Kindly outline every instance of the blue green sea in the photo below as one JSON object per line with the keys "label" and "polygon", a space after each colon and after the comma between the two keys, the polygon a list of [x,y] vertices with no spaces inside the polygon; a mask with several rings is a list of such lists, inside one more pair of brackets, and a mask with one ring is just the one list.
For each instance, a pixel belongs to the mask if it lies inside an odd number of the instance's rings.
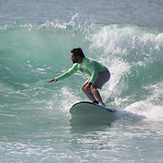
{"label": "blue green sea", "polygon": [[[0,163],[114,163],[163,163],[163,157],[163,51],[163,2],[160,0],[142,0],[135,1],[123,0],[102,0],[98,1],[92,0],[87,1],[71,0],[49,0],[45,1],[41,0],[11,0],[0,0]],[[102,122],[103,118],[94,124],[72,123],[72,118],[69,110],[74,103],[88,100],[81,90],[81,86],[87,78],[82,74],[78,73],[65,80],[50,85],[48,81],[73,65],[70,58],[70,50],[77,47],[81,47],[87,57],[92,58],[105,65],[111,71],[111,78],[109,82],[105,84],[103,88],[100,92],[107,106],[117,110],[114,121],[107,124]]]}

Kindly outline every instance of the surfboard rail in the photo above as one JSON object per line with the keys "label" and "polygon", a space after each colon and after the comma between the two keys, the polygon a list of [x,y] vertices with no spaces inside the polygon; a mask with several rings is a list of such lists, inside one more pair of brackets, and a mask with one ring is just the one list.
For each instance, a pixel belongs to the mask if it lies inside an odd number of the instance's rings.
{"label": "surfboard rail", "polygon": [[85,101],[82,101],[78,102],[72,105],[71,110],[70,108],[70,113],[71,113],[76,109],[82,108],[81,109],[91,108],[95,110],[96,109],[100,109],[104,111],[107,111],[112,113],[116,111],[115,109],[111,109],[104,106],[103,106],[96,104],[91,103],[93,102]]}

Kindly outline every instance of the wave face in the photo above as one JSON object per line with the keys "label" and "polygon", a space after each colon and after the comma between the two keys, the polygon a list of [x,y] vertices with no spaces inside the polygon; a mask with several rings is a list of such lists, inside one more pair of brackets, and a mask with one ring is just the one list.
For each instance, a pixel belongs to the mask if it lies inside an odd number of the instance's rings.
{"label": "wave face", "polygon": [[[50,22],[37,26],[30,25],[32,24],[7,27],[1,27],[0,36],[0,58],[1,92],[6,93],[10,92],[15,93],[18,91],[23,92],[25,96],[33,95],[38,91],[34,90],[37,88],[45,93],[53,92],[53,89],[59,90],[64,87],[69,88],[76,92],[78,97],[78,89],[84,81],[84,78],[79,74],[72,76],[73,81],[68,79],[55,85],[48,86],[47,80],[59,74],[71,66],[70,54],[70,50],[75,47],[82,47],[87,56],[99,61],[105,65],[110,69],[112,76],[110,81],[103,91],[105,97],[109,97],[111,93],[118,98],[123,100],[117,105],[122,105],[127,106],[131,103],[144,100],[150,101],[151,103],[162,104],[162,84],[163,72],[161,71],[163,63],[162,64],[163,54],[163,34],[155,31],[152,32],[142,28],[133,26],[122,26],[118,25],[102,26],[86,26],[67,24],[58,24],[51,22]],[[3,101],[1,98],[1,103],[5,103],[5,97]],[[15,102],[15,103],[19,102],[19,98],[13,102]],[[45,99],[44,95],[41,99]]]}
{"label": "wave face", "polygon": [[[70,125],[68,121],[69,113],[69,109],[72,104],[80,100],[87,100],[81,91],[80,88],[86,78],[79,74],[74,75],[70,78],[55,84],[48,84],[47,81],[59,74],[71,66],[70,54],[70,50],[75,47],[81,47],[86,55],[102,63],[108,67],[111,73],[111,79],[104,87],[101,92],[104,99],[108,105],[123,111],[139,116],[143,116],[146,120],[144,128],[153,128],[147,124],[151,121],[158,125],[159,121],[163,121],[163,70],[163,33],[135,26],[125,25],[100,25],[76,24],[72,22],[66,23],[47,22],[47,23],[39,25],[26,24],[22,25],[1,25],[0,31],[0,107],[1,145],[2,146],[1,153],[8,152],[11,157],[11,162],[21,158],[27,162],[34,162],[41,159],[41,162],[70,160],[70,162],[75,158],[78,160],[88,160],[94,162],[96,155],[98,159],[105,159],[105,154],[98,156],[100,154],[99,147],[103,148],[107,150],[111,153],[110,159],[114,159],[117,151],[110,151],[110,145],[106,144],[106,148],[102,141],[108,141],[105,134],[100,136],[99,132],[99,141],[94,140],[89,137],[80,137],[74,145],[69,132]],[[118,143],[122,143],[125,139],[119,136],[115,143],[115,132],[120,131],[115,129],[111,136],[113,140],[112,145],[118,148]],[[88,140],[88,144],[97,143],[93,146],[95,150],[95,158],[91,154],[91,147],[83,142]],[[78,145],[84,152],[79,151],[75,153],[70,153],[77,149]],[[1,158],[4,163],[7,158],[7,154]],[[132,118],[127,116],[129,123],[133,123]],[[143,129],[135,130],[141,135]],[[143,138],[150,134],[146,131]],[[120,120],[123,124],[127,120]],[[86,157],[85,152],[91,155]],[[134,132],[129,136],[135,136]],[[67,138],[72,142],[66,142]],[[75,148],[70,151],[69,147]],[[124,128],[119,127],[122,132]],[[63,152],[66,147],[67,151]],[[155,149],[151,151],[159,151]],[[29,153],[31,157],[27,157]],[[152,138],[152,133],[149,138]],[[116,158],[121,160],[123,158]]]}

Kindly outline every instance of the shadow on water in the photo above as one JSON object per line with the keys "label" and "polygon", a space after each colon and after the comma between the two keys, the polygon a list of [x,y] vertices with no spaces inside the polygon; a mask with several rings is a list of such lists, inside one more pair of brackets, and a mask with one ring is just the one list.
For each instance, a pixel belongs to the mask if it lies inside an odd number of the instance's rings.
{"label": "shadow on water", "polygon": [[91,131],[102,130],[106,129],[107,127],[111,127],[114,121],[120,120],[124,125],[127,123],[127,125],[132,125],[138,122],[143,120],[146,117],[138,115],[137,115],[130,112],[124,111],[119,111],[119,110],[111,113],[105,112],[94,112],[96,113],[89,112],[86,114],[82,114],[80,111],[80,114],[71,114],[70,124],[71,126],[71,132],[77,132],[79,133]]}
{"label": "shadow on water", "polygon": [[88,113],[84,115],[83,114],[79,115],[73,115],[72,113],[70,121],[71,128],[71,132],[80,132],[78,133],[85,132],[99,130],[103,130],[107,127],[111,127],[112,122],[117,118],[115,117],[113,112],[113,114],[105,114],[107,113],[100,114],[102,113],[98,114],[97,113],[95,114],[90,114]]}

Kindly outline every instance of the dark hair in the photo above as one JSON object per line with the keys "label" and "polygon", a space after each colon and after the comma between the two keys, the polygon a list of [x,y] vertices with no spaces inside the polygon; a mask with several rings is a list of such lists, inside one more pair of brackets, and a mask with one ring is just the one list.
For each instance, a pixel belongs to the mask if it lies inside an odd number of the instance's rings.
{"label": "dark hair", "polygon": [[71,50],[71,53],[75,56],[79,56],[83,59],[85,56],[81,48],[75,48]]}

